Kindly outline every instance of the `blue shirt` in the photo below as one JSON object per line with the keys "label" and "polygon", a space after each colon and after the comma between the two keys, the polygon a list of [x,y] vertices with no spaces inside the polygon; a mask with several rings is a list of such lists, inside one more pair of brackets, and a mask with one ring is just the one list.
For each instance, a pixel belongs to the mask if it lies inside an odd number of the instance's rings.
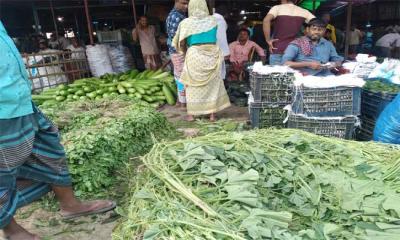
{"label": "blue shirt", "polygon": [[28,77],[22,58],[13,41],[8,35],[1,21],[0,22],[0,95],[0,119],[9,119],[28,115],[33,113],[31,94],[31,83]]}
{"label": "blue shirt", "polygon": [[175,8],[173,9],[172,9],[168,16],[166,20],[167,35],[168,35],[167,43],[169,51],[169,54],[173,54],[177,52],[177,51],[172,45],[172,41],[175,36],[176,32],[181,21],[185,19],[186,17],[186,15]]}
{"label": "blue shirt", "polygon": [[[340,62],[344,60],[344,58],[338,55],[335,48],[331,42],[323,38],[321,38],[318,44],[312,46],[312,53],[309,57],[303,54],[300,49],[297,45],[291,43],[286,49],[284,54],[282,58],[282,64],[288,61],[301,62],[308,62],[315,61],[320,63],[325,64],[329,62]],[[309,75],[320,76],[325,76],[332,75],[329,69],[314,70],[310,68],[301,68],[300,71]]]}

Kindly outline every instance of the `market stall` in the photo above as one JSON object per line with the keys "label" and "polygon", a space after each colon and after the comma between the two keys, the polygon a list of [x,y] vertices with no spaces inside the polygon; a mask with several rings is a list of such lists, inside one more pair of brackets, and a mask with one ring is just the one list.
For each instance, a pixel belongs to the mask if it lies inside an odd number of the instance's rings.
{"label": "market stall", "polygon": [[[287,67],[275,66],[264,66],[260,63],[254,64],[250,78],[251,86],[251,95],[249,99],[250,118],[253,128],[267,128],[271,127],[286,128],[296,128],[324,136],[363,140],[373,140],[373,133],[377,134],[382,131],[376,128],[376,123],[384,109],[389,105],[400,91],[399,68],[400,64],[399,60],[387,59],[381,63],[376,62],[376,57],[371,57],[367,55],[359,54],[354,62],[346,62],[342,71],[348,74],[324,77],[303,76],[301,73]],[[386,118],[387,127],[395,128],[398,122],[389,124]]]}
{"label": "market stall", "polygon": [[[178,117],[187,110],[176,107],[177,89],[173,74],[162,70],[141,72],[135,68],[128,50],[120,44],[120,35],[108,32],[98,34],[103,44],[94,44],[93,23],[89,11],[89,1],[85,0],[86,19],[91,38],[85,52],[57,52],[25,56],[27,67],[34,88],[33,102],[60,128],[62,142],[67,153],[69,169],[77,196],[84,198],[110,197],[119,200],[119,208],[110,218],[120,217],[113,227],[112,240],[140,239],[249,240],[271,239],[286,240],[355,239],[398,240],[400,233],[400,166],[400,94],[400,62],[389,58],[380,63],[372,56],[358,55],[354,61],[347,62],[331,76],[320,77],[308,76],[286,66],[266,66],[259,62],[250,67],[249,89],[242,81],[228,86],[232,102],[244,107],[235,106],[221,114],[222,120],[216,123],[200,120],[196,122],[184,122]],[[243,118],[239,123],[225,118],[227,112],[234,116],[238,110],[248,110],[251,128]],[[45,219],[46,226],[53,228],[65,222]],[[320,5],[316,1],[311,1],[313,9]],[[131,2],[136,15],[135,1]],[[322,64],[327,70],[331,64]],[[165,108],[174,114],[167,115]]]}
{"label": "market stall", "polygon": [[24,55],[23,58],[29,78],[32,82],[32,92],[39,92],[46,89],[56,87],[61,84],[71,83],[75,80],[91,76],[90,75],[89,66],[86,57],[85,52],[81,51],[69,52],[58,51],[54,50],[54,51],[44,53],[28,54]]}

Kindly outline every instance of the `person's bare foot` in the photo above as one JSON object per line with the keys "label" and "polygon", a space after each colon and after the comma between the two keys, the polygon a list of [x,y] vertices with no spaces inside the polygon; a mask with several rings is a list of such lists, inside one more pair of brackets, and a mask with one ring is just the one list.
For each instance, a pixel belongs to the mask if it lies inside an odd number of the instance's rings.
{"label": "person's bare foot", "polygon": [[190,122],[194,122],[195,121],[195,117],[194,119],[193,115],[187,115],[185,118],[186,121]]}
{"label": "person's bare foot", "polygon": [[62,216],[67,219],[99,213],[103,213],[111,210],[115,208],[115,202],[106,200],[96,200],[98,201],[82,202],[77,202],[71,205],[67,206],[61,206],[61,211],[60,211]]}
{"label": "person's bare foot", "polygon": [[186,104],[185,103],[181,103],[180,107],[183,111],[184,110],[186,109]]}
{"label": "person's bare foot", "polygon": [[40,240],[41,238],[36,235],[30,233],[25,229],[23,227],[16,223],[14,219],[13,219],[10,224],[3,229],[6,239],[13,240]]}
{"label": "person's bare foot", "polygon": [[209,117],[210,122],[216,122],[217,120],[216,115],[214,114],[210,114],[210,119]]}

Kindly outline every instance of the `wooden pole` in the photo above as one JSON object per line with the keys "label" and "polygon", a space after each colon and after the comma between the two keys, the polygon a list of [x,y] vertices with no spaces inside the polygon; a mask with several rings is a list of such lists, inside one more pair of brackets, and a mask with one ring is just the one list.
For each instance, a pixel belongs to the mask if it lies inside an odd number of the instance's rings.
{"label": "wooden pole", "polygon": [[87,0],[84,0],[85,11],[88,27],[88,31],[90,43],[92,45],[94,45],[93,32],[92,27],[92,23],[91,18],[89,13],[88,2]]}
{"label": "wooden pole", "polygon": [[315,16],[316,8],[316,0],[313,0],[313,13]]}
{"label": "wooden pole", "polygon": [[208,3],[209,3],[210,13],[213,14],[215,10],[215,0],[209,0]]}
{"label": "wooden pole", "polygon": [[50,0],[50,8],[52,16],[54,26],[57,40],[58,40],[59,34],[58,32],[56,20],[53,6],[53,0]]}
{"label": "wooden pole", "polygon": [[345,53],[345,59],[347,59],[349,55],[350,36],[351,29],[352,15],[352,8],[353,2],[354,1],[350,0],[348,5],[347,12],[346,29]]}
{"label": "wooden pole", "polygon": [[[40,28],[40,24],[38,15],[38,11],[37,10],[34,2],[32,2],[32,8],[34,20],[35,26],[35,30],[36,34],[40,34],[41,30]],[[1,4],[1,0],[0,0],[0,4]]]}
{"label": "wooden pole", "polygon": [[135,3],[135,0],[132,0],[132,7],[134,19],[135,27],[137,26],[137,15]]}
{"label": "wooden pole", "polygon": [[76,32],[74,32],[74,34],[76,33],[75,37],[80,40],[81,40],[81,34],[79,26],[78,17],[77,19],[77,15],[78,14],[74,13],[74,18],[75,22]]}

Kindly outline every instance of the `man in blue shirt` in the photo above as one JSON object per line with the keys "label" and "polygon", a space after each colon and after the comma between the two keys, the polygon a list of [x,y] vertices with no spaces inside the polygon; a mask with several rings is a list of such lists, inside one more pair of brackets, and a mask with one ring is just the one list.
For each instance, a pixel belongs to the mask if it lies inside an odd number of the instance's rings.
{"label": "man in blue shirt", "polygon": [[184,55],[177,52],[177,50],[172,46],[172,42],[177,30],[180,23],[183,20],[187,17],[188,6],[189,0],[175,0],[175,5],[169,14],[166,20],[166,25],[168,37],[167,43],[169,52],[174,69],[174,75],[178,90],[178,105],[184,108],[186,101],[184,85],[180,81],[180,76],[183,69],[184,59]]}
{"label": "man in blue shirt", "polygon": [[0,153],[0,227],[4,232],[7,239],[16,240],[39,240],[39,237],[30,233],[16,223],[13,217],[17,209],[38,199],[52,190],[60,203],[61,215],[66,219],[92,214],[105,212],[115,208],[115,203],[111,201],[80,202],[74,195],[68,170],[64,148],[61,144],[58,130],[31,101],[31,84],[19,52],[0,21]]}
{"label": "man in blue shirt", "polygon": [[338,55],[335,48],[331,42],[323,38],[326,30],[326,23],[319,19],[312,19],[306,27],[306,35],[291,42],[287,48],[282,58],[282,63],[295,69],[297,69],[301,72],[306,75],[323,76],[327,76],[332,74],[330,70],[337,67],[341,66],[344,59]]}

